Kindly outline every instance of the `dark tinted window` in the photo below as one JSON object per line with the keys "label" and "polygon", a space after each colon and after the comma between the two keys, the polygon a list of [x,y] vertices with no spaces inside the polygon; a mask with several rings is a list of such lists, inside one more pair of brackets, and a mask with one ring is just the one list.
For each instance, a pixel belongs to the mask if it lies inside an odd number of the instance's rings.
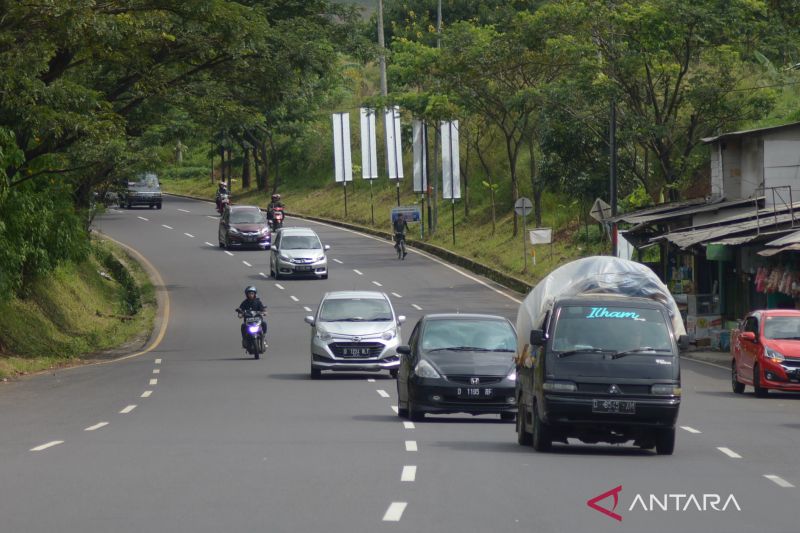
{"label": "dark tinted window", "polygon": [[421,347],[423,351],[453,348],[477,348],[481,350],[502,351],[516,351],[516,337],[513,329],[509,323],[500,320],[462,319],[432,319],[427,322],[422,333],[421,342]]}
{"label": "dark tinted window", "polygon": [[258,210],[252,209],[254,210],[242,210],[232,211],[230,215],[230,223],[235,224],[266,224],[266,219],[264,214]]}

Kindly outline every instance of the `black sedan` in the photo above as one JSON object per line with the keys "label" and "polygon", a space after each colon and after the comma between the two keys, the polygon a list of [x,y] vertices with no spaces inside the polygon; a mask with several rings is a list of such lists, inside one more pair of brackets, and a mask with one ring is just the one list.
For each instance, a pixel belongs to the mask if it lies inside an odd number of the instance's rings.
{"label": "black sedan", "polygon": [[437,414],[465,412],[473,415],[489,413],[499,414],[502,420],[514,420],[516,411],[515,394],[516,369],[514,362],[516,335],[512,324],[504,317],[475,314],[433,314],[422,317],[416,325],[409,339],[409,345],[398,346],[397,351],[402,356],[398,376],[398,415],[420,421],[426,413]]}

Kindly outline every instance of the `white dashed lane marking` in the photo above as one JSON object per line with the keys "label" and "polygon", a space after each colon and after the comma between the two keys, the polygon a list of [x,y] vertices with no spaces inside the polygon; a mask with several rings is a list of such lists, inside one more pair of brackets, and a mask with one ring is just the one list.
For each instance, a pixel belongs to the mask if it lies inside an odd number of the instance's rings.
{"label": "white dashed lane marking", "polygon": [[228,251],[225,251],[226,254],[230,256],[234,256],[234,254]]}
{"label": "white dashed lane marking", "polygon": [[397,298],[401,298],[403,297],[399,294],[395,292],[390,293]]}
{"label": "white dashed lane marking", "polygon": [[162,224],[162,228],[163,227],[167,229],[174,229],[174,228],[168,225],[164,224]]}
{"label": "white dashed lane marking", "polygon": [[407,506],[407,502],[392,502],[383,517],[383,521],[395,522],[399,522]]}
{"label": "white dashed lane marking", "polygon": [[278,289],[283,290],[285,289],[281,284],[275,283],[275,285]]}
{"label": "white dashed lane marking", "polygon": [[401,482],[411,482],[415,481],[417,467],[413,465],[405,465],[403,469],[401,476]]}
{"label": "white dashed lane marking", "polygon": [[681,428],[690,433],[695,434],[699,434],[702,432],[689,426],[680,426]]}
{"label": "white dashed lane marking", "polygon": [[159,380],[154,378],[149,380],[149,385],[154,386],[152,385],[157,385],[158,381]]}
{"label": "white dashed lane marking", "polygon": [[764,477],[775,483],[779,486],[785,488],[793,488],[794,486],[793,484],[776,475],[768,474],[770,475],[764,475]]}
{"label": "white dashed lane marking", "polygon": [[304,306],[304,310],[307,312],[312,312],[312,309],[310,307],[306,306]]}
{"label": "white dashed lane marking", "polygon": [[298,302],[299,300],[296,296],[290,295],[290,297],[294,302]]}
{"label": "white dashed lane marking", "polygon": [[382,287],[382,284],[376,281],[372,281],[373,284],[379,287]]}
{"label": "white dashed lane marking", "polygon": [[396,405],[392,405],[391,408],[397,415],[398,412],[398,406]]}
{"label": "white dashed lane marking", "polygon": [[52,441],[30,449],[30,451],[41,451],[52,447],[61,444],[65,442],[61,440],[56,440],[58,441]]}
{"label": "white dashed lane marking", "polygon": [[415,425],[414,422],[408,421],[404,421],[403,424],[405,429],[415,429]]}
{"label": "white dashed lane marking", "polygon": [[209,246],[214,247],[215,245],[211,243],[206,241],[205,244]]}
{"label": "white dashed lane marking", "polygon": [[379,389],[377,391],[380,396],[384,398],[388,398],[389,396],[389,394],[384,390]]}
{"label": "white dashed lane marking", "polygon": [[742,456],[737,453],[726,447],[718,447],[717,449],[728,456],[732,458],[741,458]]}
{"label": "white dashed lane marking", "polygon": [[184,233],[185,236],[186,234],[186,236],[191,238],[195,238],[195,236],[191,234],[187,233]]}
{"label": "white dashed lane marking", "polygon": [[110,423],[106,422],[101,422],[86,428],[85,427],[84,431],[94,431],[106,426]]}
{"label": "white dashed lane marking", "polygon": [[412,304],[412,308],[413,307],[417,310],[422,310],[422,307],[421,307],[416,304]]}
{"label": "white dashed lane marking", "polygon": [[137,216],[138,219],[145,221],[149,221],[149,219],[141,216]]}
{"label": "white dashed lane marking", "polygon": [[373,378],[369,378],[366,380],[370,383],[374,383],[377,381]]}
{"label": "white dashed lane marking", "polygon": [[405,441],[405,447],[406,451],[413,452],[419,451],[418,450],[417,441]]}
{"label": "white dashed lane marking", "polygon": [[186,213],[190,213],[190,211],[188,210],[183,209],[179,208],[176,210]]}
{"label": "white dashed lane marking", "polygon": [[154,361],[157,365],[161,364],[162,360],[163,359],[158,358]]}
{"label": "white dashed lane marking", "polygon": [[127,414],[134,410],[137,406],[138,405],[128,405],[120,411],[120,414]]}
{"label": "white dashed lane marking", "polygon": [[155,374],[160,374],[160,369],[153,369],[152,373]]}
{"label": "white dashed lane marking", "polygon": [[248,262],[243,260],[242,262],[245,266],[249,267],[253,267],[251,266],[253,265]]}
{"label": "white dashed lane marking", "polygon": [[153,392],[154,391],[149,390],[142,392],[141,398],[147,398],[151,396]]}
{"label": "white dashed lane marking", "polygon": [[335,259],[334,257],[333,261],[339,264],[343,264],[343,262],[338,259]]}
{"label": "white dashed lane marking", "polygon": [[259,276],[260,275],[265,278],[268,278],[269,276],[263,272],[259,272]]}
{"label": "white dashed lane marking", "polygon": [[363,275],[364,274],[360,271],[356,269],[353,269],[353,273],[354,272],[359,275]]}
{"label": "white dashed lane marking", "polygon": [[218,220],[218,217],[206,215],[207,218],[217,221],[215,220]]}

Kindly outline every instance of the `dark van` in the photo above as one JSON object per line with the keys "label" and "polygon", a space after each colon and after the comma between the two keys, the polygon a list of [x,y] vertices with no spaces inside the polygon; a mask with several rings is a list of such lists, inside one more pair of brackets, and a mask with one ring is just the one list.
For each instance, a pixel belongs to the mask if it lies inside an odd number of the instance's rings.
{"label": "dark van", "polygon": [[687,340],[685,336],[677,337],[667,307],[659,301],[648,298],[602,294],[555,298],[538,329],[518,332],[529,337],[529,355],[519,361],[516,390],[518,405],[517,431],[519,444],[532,445],[538,451],[547,451],[555,440],[566,444],[568,438],[576,438],[586,443],[622,443],[633,440],[634,445],[647,449],[655,447],[657,454],[671,455],[674,451],[676,426],[681,397],[679,346]]}
{"label": "dark van", "polygon": [[156,207],[158,209],[162,209],[162,195],[159,181],[156,174],[149,173],[137,175],[134,179],[126,181],[120,191],[118,197],[120,207],[127,207],[128,209],[138,205],[144,205],[150,208]]}

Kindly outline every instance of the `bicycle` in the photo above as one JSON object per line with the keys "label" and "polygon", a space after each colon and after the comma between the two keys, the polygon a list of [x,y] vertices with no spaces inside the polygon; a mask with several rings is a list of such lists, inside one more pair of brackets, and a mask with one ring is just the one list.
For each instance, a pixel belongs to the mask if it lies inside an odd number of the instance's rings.
{"label": "bicycle", "polygon": [[395,242],[396,240],[395,248],[397,251],[399,261],[400,260],[404,259],[407,254],[405,244],[405,237],[403,233],[395,233]]}

